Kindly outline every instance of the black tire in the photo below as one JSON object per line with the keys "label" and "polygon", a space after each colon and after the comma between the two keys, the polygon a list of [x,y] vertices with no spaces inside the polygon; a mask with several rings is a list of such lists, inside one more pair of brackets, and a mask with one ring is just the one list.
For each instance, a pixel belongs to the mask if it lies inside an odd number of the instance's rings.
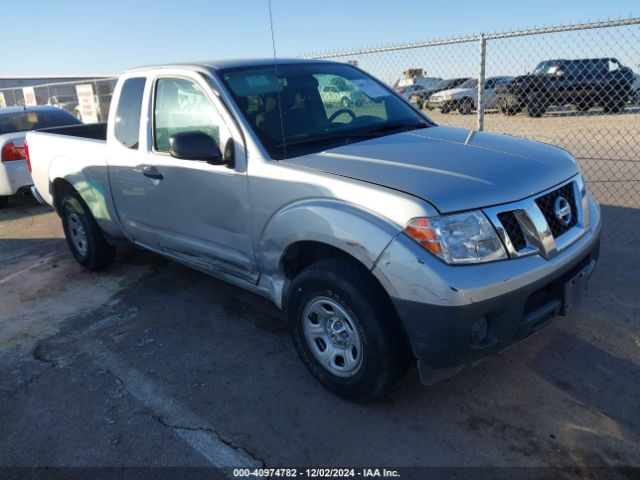
{"label": "black tire", "polygon": [[473,100],[472,99],[467,97],[467,98],[462,99],[458,107],[458,111],[460,114],[467,115],[472,113],[474,106]]}
{"label": "black tire", "polygon": [[450,111],[451,110],[449,105],[443,105],[441,108],[441,113],[444,114],[448,114]]}
{"label": "black tire", "polygon": [[[359,401],[370,401],[384,396],[407,371],[412,357],[392,308],[380,286],[366,269],[356,262],[345,259],[332,258],[319,261],[306,268],[294,280],[290,288],[286,306],[287,318],[294,344],[303,362],[316,379],[332,392],[347,399]],[[305,317],[304,312],[312,304],[326,301],[332,302],[344,311],[349,317],[341,317],[352,323],[351,327],[356,331],[362,345],[361,358],[358,368],[348,376],[340,376],[333,373],[317,359],[308,342],[305,333],[305,321],[311,320],[312,316]],[[334,359],[342,358],[338,354]]]}
{"label": "black tire", "polygon": [[[115,248],[107,242],[102,232],[81,197],[76,192],[65,196],[60,204],[60,213],[66,240],[72,253],[78,262],[89,270],[102,270],[112,263],[115,252]],[[84,242],[82,236],[81,232],[84,232]]]}
{"label": "black tire", "polygon": [[351,102],[349,98],[345,96],[341,98],[341,105],[346,108],[350,106],[351,104]]}
{"label": "black tire", "polygon": [[526,107],[527,113],[530,117],[537,118],[541,117],[546,111],[548,107],[548,101],[544,92],[532,92],[527,95],[526,103]]}
{"label": "black tire", "polygon": [[0,196],[0,208],[4,208],[7,207],[9,202],[7,201],[9,200],[8,196]]}

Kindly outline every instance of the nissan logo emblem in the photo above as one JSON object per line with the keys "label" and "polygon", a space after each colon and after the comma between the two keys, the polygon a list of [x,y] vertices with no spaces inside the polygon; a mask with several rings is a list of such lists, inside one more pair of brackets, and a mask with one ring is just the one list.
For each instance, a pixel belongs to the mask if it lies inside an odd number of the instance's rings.
{"label": "nissan logo emblem", "polygon": [[562,225],[567,226],[571,221],[573,216],[571,206],[569,202],[566,198],[562,196],[558,196],[555,200],[554,205],[554,212],[555,216]]}

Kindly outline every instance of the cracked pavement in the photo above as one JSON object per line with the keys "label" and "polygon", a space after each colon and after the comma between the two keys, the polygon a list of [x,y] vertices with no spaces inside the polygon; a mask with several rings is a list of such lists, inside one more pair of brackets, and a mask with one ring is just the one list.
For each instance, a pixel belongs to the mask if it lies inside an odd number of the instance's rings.
{"label": "cracked pavement", "polygon": [[[90,273],[76,264],[67,249],[57,215],[26,197],[16,199],[0,213],[0,466],[162,466],[166,467],[291,466],[579,466],[584,470],[607,465],[640,465],[640,302],[636,290],[640,260],[634,247],[605,234],[602,257],[586,301],[572,316],[561,318],[533,338],[441,384],[429,388],[420,386],[415,368],[386,400],[367,405],[352,404],[333,396],[316,383],[296,356],[281,312],[264,299],[154,255],[128,246],[120,249],[116,263],[106,272]],[[638,216],[618,209],[616,215],[627,215],[626,229]]]}

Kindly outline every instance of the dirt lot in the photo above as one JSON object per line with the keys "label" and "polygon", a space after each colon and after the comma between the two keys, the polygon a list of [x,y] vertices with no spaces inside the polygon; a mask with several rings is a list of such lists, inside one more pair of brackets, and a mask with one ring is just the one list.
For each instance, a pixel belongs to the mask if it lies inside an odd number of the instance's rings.
{"label": "dirt lot", "polygon": [[[221,467],[242,465],[297,466],[561,467],[578,466],[561,474],[577,478],[593,478],[601,466],[640,465],[640,299],[637,293],[640,266],[638,205],[603,205],[603,214],[608,220],[600,264],[592,280],[589,298],[572,316],[560,318],[533,338],[437,386],[423,388],[413,370],[387,400],[369,405],[354,405],[329,394],[310,377],[297,357],[280,312],[266,300],[151,254],[127,246],[120,249],[116,264],[104,273],[89,273],[76,264],[67,249],[57,215],[28,197],[19,197],[0,214],[0,466],[170,466]],[[548,470],[525,470],[544,476]],[[218,470],[208,470],[211,479]]]}

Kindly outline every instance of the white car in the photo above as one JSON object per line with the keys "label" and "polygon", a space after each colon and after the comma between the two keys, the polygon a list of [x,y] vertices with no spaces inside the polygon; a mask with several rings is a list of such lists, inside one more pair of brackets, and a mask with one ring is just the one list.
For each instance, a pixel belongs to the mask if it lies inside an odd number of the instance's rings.
{"label": "white car", "polygon": [[33,183],[27,166],[24,143],[27,131],[57,126],[73,125],[82,123],[68,112],[52,106],[35,106],[31,107],[9,107],[0,109],[0,207],[7,206],[9,196],[23,191]]}
{"label": "white car", "polygon": [[[430,97],[427,103],[428,109],[440,109],[442,113],[447,113],[453,110],[457,110],[462,114],[470,114],[473,110],[477,108],[478,83],[478,79],[470,79],[458,87],[453,89],[442,91],[435,94]],[[486,78],[484,87],[485,109],[491,109],[496,108],[496,85],[503,83],[509,83],[514,77],[500,76]]]}
{"label": "white car", "polygon": [[319,88],[320,96],[324,104],[329,104],[340,105],[345,108],[354,105],[358,105],[362,104],[364,97],[361,92],[354,90],[349,91],[347,90],[343,90],[333,85],[327,85]]}

